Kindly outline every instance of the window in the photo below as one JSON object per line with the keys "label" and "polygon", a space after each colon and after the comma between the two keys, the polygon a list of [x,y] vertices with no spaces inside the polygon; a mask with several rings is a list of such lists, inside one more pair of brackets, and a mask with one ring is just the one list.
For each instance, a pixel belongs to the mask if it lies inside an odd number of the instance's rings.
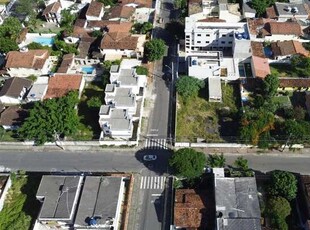
{"label": "window", "polygon": [[200,37],[201,35],[202,34],[198,34],[196,35]]}
{"label": "window", "polygon": [[207,41],[206,41],[207,44],[211,42]]}
{"label": "window", "polygon": [[233,34],[229,34],[229,37],[233,37]]}
{"label": "window", "polygon": [[210,34],[206,34],[206,37],[210,37]]}
{"label": "window", "polygon": [[186,38],[190,38],[190,35],[186,35]]}
{"label": "window", "polygon": [[197,41],[197,43],[201,43],[201,41]]}
{"label": "window", "polygon": [[229,41],[228,44],[232,44],[232,41]]}
{"label": "window", "polygon": [[221,41],[221,44],[225,44],[225,41]]}
{"label": "window", "polygon": [[221,35],[224,37],[226,37],[226,34]]}

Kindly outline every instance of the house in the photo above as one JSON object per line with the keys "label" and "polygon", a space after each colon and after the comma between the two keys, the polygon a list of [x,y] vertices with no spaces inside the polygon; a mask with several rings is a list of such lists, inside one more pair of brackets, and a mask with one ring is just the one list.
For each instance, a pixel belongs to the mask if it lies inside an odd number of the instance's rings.
{"label": "house", "polygon": [[119,5],[112,8],[107,16],[108,20],[112,21],[116,21],[127,22],[131,21],[131,18],[134,12],[135,12],[135,8],[130,6],[123,6]]}
{"label": "house", "polygon": [[32,84],[32,81],[26,79],[15,77],[13,77],[6,80],[0,92],[0,102],[4,104],[18,104],[22,103],[24,99]]}
{"label": "house", "polygon": [[0,176],[0,212],[2,211],[4,204],[6,198],[8,194],[8,192],[12,184],[11,178],[9,174],[7,174],[1,173]]}
{"label": "house", "polygon": [[126,192],[125,185],[125,177],[101,176],[87,176],[85,180],[75,219],[74,226],[77,229],[119,229],[121,224],[122,210]]}
{"label": "house", "polygon": [[252,73],[254,77],[263,78],[264,78],[271,73],[268,60],[267,58],[264,58],[256,56],[252,56],[251,63]]}
{"label": "house", "polygon": [[220,78],[213,77],[209,77],[208,80],[208,85],[209,91],[208,89],[209,95],[209,101],[212,102],[222,102],[222,95],[221,82]]}
{"label": "house", "polygon": [[125,178],[118,176],[65,176],[43,175],[37,192],[36,197],[42,204],[40,212],[35,225],[34,229],[112,229],[110,228],[118,229],[121,223],[122,205],[124,202],[124,196],[126,192],[125,187]]}
{"label": "house", "polygon": [[85,15],[86,15],[86,20],[88,21],[101,20],[104,14],[104,10],[103,5],[104,7],[103,3],[92,0],[89,5]]}
{"label": "house", "polygon": [[52,66],[52,63],[49,57],[50,56],[48,50],[27,50],[25,51],[10,51],[6,56],[6,61],[5,68],[10,76],[13,77],[27,77],[31,75],[35,75],[37,76],[44,75],[48,75],[50,70]]}
{"label": "house", "polygon": [[42,203],[42,206],[39,214],[37,220],[40,224],[55,228],[65,228],[73,225],[74,218],[76,211],[81,188],[82,188],[83,176],[57,176],[43,175],[39,187],[36,194],[36,198]]}
{"label": "house", "polygon": [[58,69],[57,68],[57,73],[75,73],[75,61],[74,63],[75,54],[67,54],[63,55],[61,63]]}
{"label": "house", "polygon": [[47,5],[42,14],[42,16],[44,16],[47,22],[54,22],[52,23],[60,24],[61,20],[61,13],[62,7],[60,2],[59,1],[55,1],[57,2],[52,3],[48,5]]}
{"label": "house", "polygon": [[31,102],[38,101],[42,101],[44,98],[46,94],[48,86],[48,83],[49,77],[39,77],[33,84],[29,91],[27,95],[26,101]]}
{"label": "house", "polygon": [[15,130],[19,128],[27,116],[28,114],[26,110],[21,108],[20,106],[11,106],[7,108],[1,113],[0,120],[0,125],[6,130]]}
{"label": "house", "polygon": [[[299,20],[304,21],[308,20],[309,9],[307,5],[303,3],[293,3],[275,2],[274,6],[269,10],[270,14],[269,15],[276,19],[280,22],[284,22],[292,20]],[[271,13],[272,8],[274,8],[275,16],[275,18]]]}
{"label": "house", "polygon": [[101,41],[100,48],[100,50],[105,60],[113,60],[120,59],[124,57],[132,58],[136,58],[138,59],[143,57],[144,49],[144,44],[146,40],[146,36],[144,35],[134,35],[129,32],[110,32],[109,30],[109,32],[105,34]]}
{"label": "house", "polygon": [[242,5],[242,13],[244,18],[255,18],[256,12],[256,10],[251,7],[250,8],[249,1],[245,2],[245,0]]}
{"label": "house", "polygon": [[250,177],[230,178],[224,176],[224,168],[220,169],[213,169],[214,175],[215,194],[216,228],[218,230],[232,229],[245,230],[253,229],[260,230],[261,228],[261,216],[259,204],[257,191],[256,182],[254,177]]}
{"label": "house", "polygon": [[100,140],[104,139],[106,137],[110,137],[114,139],[123,140],[129,140],[133,135],[133,121],[131,117],[128,113],[128,109],[116,109],[109,105],[103,105],[100,107],[99,116],[99,124],[102,130],[102,131],[100,135]]}
{"label": "house", "polygon": [[97,38],[89,37],[82,37],[79,42],[78,47],[78,53],[75,57],[75,61],[82,63],[83,61],[84,60],[88,59],[90,53],[90,49],[92,45],[96,39]]}
{"label": "house", "polygon": [[153,1],[151,0],[123,0],[119,2],[121,6],[134,7],[134,12],[132,16],[132,19],[136,22],[141,23],[148,22],[152,22],[154,17],[153,15],[155,11],[155,8],[153,8]]}
{"label": "house", "polygon": [[44,99],[58,98],[64,96],[71,91],[78,91],[79,95],[79,99],[80,98],[85,85],[85,81],[82,75],[83,74],[57,74],[59,73],[55,74],[51,77],[50,78],[48,82],[48,88],[45,96]]}
{"label": "house", "polygon": [[272,42],[270,46],[271,46],[271,50],[273,58],[278,62],[280,61],[283,62],[290,62],[290,59],[292,55],[296,55],[297,54],[302,55],[308,57],[309,55],[309,51],[308,51],[303,47],[302,43],[297,41],[290,40],[288,41],[284,41]]}
{"label": "house", "polygon": [[205,206],[207,199],[211,199],[207,195],[204,190],[184,189],[176,189],[175,193],[174,214],[174,225],[176,229],[207,229],[206,216],[207,208],[211,208]]}

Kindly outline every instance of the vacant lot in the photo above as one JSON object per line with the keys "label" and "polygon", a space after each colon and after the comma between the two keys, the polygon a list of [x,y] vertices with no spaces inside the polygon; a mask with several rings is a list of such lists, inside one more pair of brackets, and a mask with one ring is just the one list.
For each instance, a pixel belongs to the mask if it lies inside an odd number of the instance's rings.
{"label": "vacant lot", "polygon": [[13,230],[11,229],[25,230],[32,229],[31,225],[32,226],[39,212],[40,208],[40,202],[36,200],[35,195],[40,182],[41,176],[26,176],[22,175],[18,176],[13,174],[11,177],[12,179],[12,186],[9,191],[3,209],[0,213],[0,230]]}
{"label": "vacant lot", "polygon": [[178,97],[177,110],[177,126],[176,137],[177,141],[187,141],[196,142],[198,139],[202,139],[207,142],[224,142],[237,134],[238,120],[238,106],[239,102],[238,89],[237,85],[226,85],[222,84],[223,103],[208,102],[207,98],[208,94],[207,87],[201,91],[199,95],[193,98],[186,103],[184,101],[180,96]]}
{"label": "vacant lot", "polygon": [[290,64],[270,64],[271,73],[276,74],[278,74],[279,77],[299,77],[297,73],[293,70]]}

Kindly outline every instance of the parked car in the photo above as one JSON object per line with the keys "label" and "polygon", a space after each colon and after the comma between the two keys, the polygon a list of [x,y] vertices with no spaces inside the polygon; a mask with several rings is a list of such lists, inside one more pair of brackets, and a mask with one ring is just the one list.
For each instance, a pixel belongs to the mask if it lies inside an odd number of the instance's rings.
{"label": "parked car", "polygon": [[145,155],[143,158],[144,161],[155,161],[157,158],[157,156],[155,155]]}

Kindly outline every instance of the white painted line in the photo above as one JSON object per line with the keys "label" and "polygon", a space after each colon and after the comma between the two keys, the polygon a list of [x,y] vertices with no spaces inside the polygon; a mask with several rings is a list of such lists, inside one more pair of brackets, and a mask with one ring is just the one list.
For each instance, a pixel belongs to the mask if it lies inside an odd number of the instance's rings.
{"label": "white painted line", "polygon": [[147,181],[147,177],[144,177],[145,181],[144,179],[143,189],[146,189]]}
{"label": "white painted line", "polygon": [[151,180],[150,185],[150,187],[148,188],[152,189],[153,183],[153,178],[152,176],[150,182]]}
{"label": "white painted line", "polygon": [[162,196],[162,194],[151,194],[151,196]]}
{"label": "white painted line", "polygon": [[148,177],[147,189],[149,189],[150,185],[150,177]]}
{"label": "white painted line", "polygon": [[158,134],[147,134],[147,136],[158,136]]}
{"label": "white painted line", "polygon": [[157,132],[159,130],[157,129],[152,129],[149,131],[153,132],[151,131]]}
{"label": "white painted line", "polygon": [[160,185],[161,177],[158,177],[158,180],[156,189],[160,189]]}
{"label": "white painted line", "polygon": [[164,185],[165,177],[161,177],[162,181],[161,179],[161,189],[164,189]]}
{"label": "white painted line", "polygon": [[140,189],[142,189],[143,181],[144,177],[141,177],[141,180]]}
{"label": "white painted line", "polygon": [[145,139],[145,143],[144,146],[147,147],[148,139]]}
{"label": "white painted line", "polygon": [[154,189],[156,189],[157,183],[157,178],[159,177],[154,177]]}

